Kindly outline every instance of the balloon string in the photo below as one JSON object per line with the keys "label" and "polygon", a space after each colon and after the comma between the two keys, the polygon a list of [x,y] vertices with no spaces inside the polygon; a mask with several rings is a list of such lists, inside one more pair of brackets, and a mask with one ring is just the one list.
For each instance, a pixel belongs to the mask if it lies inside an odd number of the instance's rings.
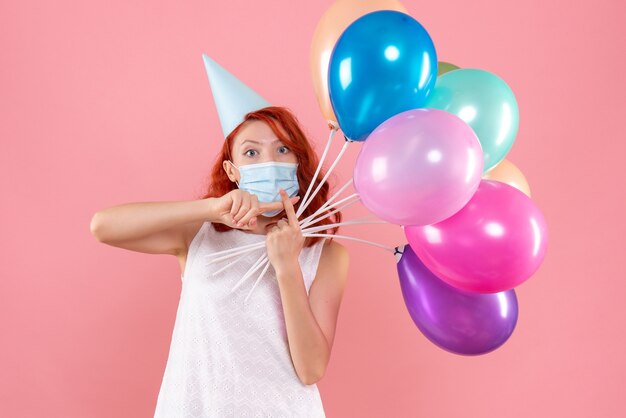
{"label": "balloon string", "polygon": [[[352,182],[352,177],[326,202],[316,212],[304,219],[300,221],[301,226],[312,219],[315,216],[325,211],[333,209],[328,207],[330,203],[346,189]],[[253,243],[249,244],[205,255],[206,258],[218,257],[218,256],[230,254],[231,256],[234,251],[239,253],[236,255],[244,253],[237,252],[244,249],[257,249],[261,247],[263,243]],[[349,198],[356,196],[352,195],[347,198],[345,198],[339,201],[338,204],[342,203]],[[216,274],[222,271],[224,271],[221,269],[213,273]],[[219,259],[217,260],[213,260],[212,262],[220,261],[224,259]],[[224,267],[230,266],[235,263],[231,263]],[[316,222],[312,222],[310,225]]]}
{"label": "balloon string", "polygon": [[332,209],[327,209],[329,206],[335,199],[337,197],[351,184],[352,180],[352,178],[347,182],[329,199],[317,210],[306,218],[304,220],[300,221],[301,224],[306,222],[326,210],[330,210]]}
{"label": "balloon string", "polygon": [[296,217],[299,217],[306,207],[307,203],[306,203],[312,188],[317,178],[330,147],[333,138],[337,130],[333,128],[330,133],[327,142],[325,149],[320,159],[314,175],[312,181],[310,182],[304,197],[296,213]]}
{"label": "balloon string", "polygon": [[[225,251],[231,254],[208,261],[207,265],[231,258],[239,255],[240,257],[217,270],[212,275],[216,275],[230,267],[239,261],[245,254],[262,248],[266,244],[263,242],[259,243],[255,243],[253,248],[242,248],[247,246],[239,247],[228,250]],[[320,231],[334,227],[345,225],[370,224],[385,224],[389,222],[384,221],[370,220],[364,218],[362,219],[330,224],[307,228],[306,226],[300,231],[304,233]],[[212,253],[206,256],[214,255]],[[349,204],[344,206],[349,206]]]}
{"label": "balloon string", "polygon": [[331,173],[341,158],[350,143],[349,141],[345,141],[343,145],[341,150],[330,167],[326,174],[310,197],[307,202],[305,202],[303,206],[300,206],[299,211],[298,209],[299,214],[303,213],[307,206],[308,206],[324,184]]}
{"label": "balloon string", "polygon": [[[348,182],[332,197],[317,210],[312,214],[300,221],[301,225],[309,221],[318,215],[329,210],[335,209],[330,206],[330,202],[332,202],[339,193],[343,192],[346,187],[351,183]],[[339,202],[335,203],[335,205],[342,203],[348,199],[344,198]],[[348,197],[359,196],[355,193],[354,193]],[[352,179],[349,180],[352,181]]]}
{"label": "balloon string", "polygon": [[[219,257],[212,259],[205,263],[205,265],[208,265],[222,261],[238,255],[257,250],[262,248],[266,245],[265,241],[264,241],[257,244],[256,247],[250,248],[236,248],[229,250],[229,254]],[[210,254],[204,257],[207,258],[213,254]]]}
{"label": "balloon string", "polygon": [[[263,242],[249,244],[242,246],[217,252],[203,256],[210,260],[205,264],[207,265],[219,262],[240,255],[263,248],[266,244],[264,240]],[[327,214],[316,219],[310,220],[306,223],[302,224],[300,228],[306,228],[315,224],[346,208],[359,201],[358,197],[351,202],[345,204]],[[355,194],[343,199],[337,203],[341,203],[346,200],[356,196]],[[219,270],[214,273],[215,275],[234,263],[230,263],[230,264]]]}
{"label": "balloon string", "polygon": [[240,261],[244,256],[244,254],[240,254],[239,257],[235,258],[236,259],[217,270],[212,273],[212,276],[214,276],[218,274],[232,266]]}
{"label": "balloon string", "polygon": [[243,282],[262,266],[264,262],[268,259],[267,255],[262,255],[248,270],[244,275],[235,285],[231,290],[231,293],[235,291],[236,289],[240,287]]}
{"label": "balloon string", "polygon": [[316,227],[307,228],[300,231],[303,233],[312,233],[316,232],[321,231],[335,227],[346,225],[374,224],[385,224],[389,223],[385,221],[381,221],[362,219],[364,220],[359,220],[347,221],[339,223],[327,224]]}
{"label": "balloon string", "polygon": [[315,224],[319,222],[324,219],[325,219],[342,210],[360,201],[359,197],[356,198],[356,199],[346,204],[341,206],[325,215],[318,218],[312,220],[301,226],[304,228]]}
{"label": "balloon string", "polygon": [[246,303],[255,288],[262,278],[263,278],[267,271],[270,265],[270,261],[266,261],[265,267],[264,268],[252,287],[248,294],[244,300],[244,304]]}
{"label": "balloon string", "polygon": [[[205,264],[208,265],[229,259],[230,258],[263,248],[266,244],[264,240],[263,242],[249,244],[205,255],[204,258],[210,260]],[[361,200],[358,198],[353,201],[346,204],[332,211],[324,216],[311,220],[301,225],[302,230],[315,224],[341,210]],[[212,274],[218,274],[235,263],[233,261],[219,270]],[[337,202],[342,204],[345,200],[356,197],[352,195]]]}
{"label": "balloon string", "polygon": [[[305,227],[309,225],[318,221],[318,219],[322,219],[324,218],[310,219],[313,217],[307,217],[306,219],[301,222],[301,227]],[[335,204],[339,205],[343,203],[348,200],[356,198],[358,198],[354,201],[358,201],[359,199],[358,195],[356,193],[342,199]],[[336,213],[336,207],[329,207],[327,210],[335,210],[333,213]],[[325,210],[321,212],[325,212],[326,210]],[[343,208],[344,206],[340,207]]]}
{"label": "balloon string", "polygon": [[312,233],[312,234],[308,233],[303,235],[306,237],[323,237],[338,238],[351,240],[356,241],[377,247],[384,249],[392,253],[395,253],[395,247],[391,247],[383,245],[378,243],[357,238],[343,235],[327,234]]}

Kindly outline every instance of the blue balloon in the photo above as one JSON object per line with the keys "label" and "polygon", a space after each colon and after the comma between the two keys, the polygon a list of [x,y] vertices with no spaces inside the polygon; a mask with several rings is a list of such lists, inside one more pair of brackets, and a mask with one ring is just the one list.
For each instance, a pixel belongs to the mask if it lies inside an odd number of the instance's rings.
{"label": "blue balloon", "polygon": [[398,11],[384,10],[367,14],[354,21],[342,34],[335,45],[329,63],[328,82],[330,100],[339,125],[347,138],[354,141],[364,141],[376,127],[390,117],[407,110],[423,107],[436,81],[438,63],[433,41],[422,25],[409,15]]}

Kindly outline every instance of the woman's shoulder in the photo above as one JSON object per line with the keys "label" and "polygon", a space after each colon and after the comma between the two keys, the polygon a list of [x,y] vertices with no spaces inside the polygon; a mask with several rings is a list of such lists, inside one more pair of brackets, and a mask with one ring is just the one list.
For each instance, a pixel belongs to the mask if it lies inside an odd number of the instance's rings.
{"label": "woman's shoulder", "polygon": [[317,280],[321,278],[322,282],[331,282],[333,287],[339,286],[341,289],[345,284],[347,279],[349,266],[349,256],[346,247],[335,240],[326,239],[323,246],[316,271],[315,276]]}
{"label": "woman's shoulder", "polygon": [[325,239],[324,242],[321,256],[324,258],[329,258],[338,261],[347,261],[349,258],[349,254],[346,247],[340,243],[335,239]]}

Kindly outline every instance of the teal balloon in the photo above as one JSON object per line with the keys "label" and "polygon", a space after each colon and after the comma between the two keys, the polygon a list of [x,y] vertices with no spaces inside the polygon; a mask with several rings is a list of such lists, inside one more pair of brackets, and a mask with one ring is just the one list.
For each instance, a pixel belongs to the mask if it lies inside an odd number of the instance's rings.
{"label": "teal balloon", "polygon": [[339,125],[346,137],[354,141],[365,141],[368,135],[381,123],[395,115],[408,110],[423,107],[427,97],[434,87],[437,74],[437,57],[433,41],[424,27],[412,17],[404,13],[391,10],[382,10],[367,14],[354,21],[342,34],[335,45],[329,61],[328,80],[330,100]]}
{"label": "teal balloon", "polygon": [[473,129],[481,144],[484,156],[484,164],[483,173],[494,167],[504,158],[511,148],[515,140],[519,125],[519,110],[515,96],[507,84],[500,78],[494,74],[483,70],[462,68],[442,74],[437,78],[434,89],[428,97],[424,107],[443,110],[456,115],[463,120]]}

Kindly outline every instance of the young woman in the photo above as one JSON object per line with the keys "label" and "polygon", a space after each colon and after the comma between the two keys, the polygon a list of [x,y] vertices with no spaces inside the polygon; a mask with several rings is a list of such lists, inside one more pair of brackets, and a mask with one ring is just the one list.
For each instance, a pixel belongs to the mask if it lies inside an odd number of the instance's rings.
{"label": "young woman", "polygon": [[[270,106],[247,114],[242,122],[227,137],[212,171],[208,191],[202,199],[188,201],[131,203],[104,209],[94,215],[91,225],[93,235],[103,243],[135,251],[176,255],[181,268],[182,290],[166,366],[156,405],[155,417],[238,417],[242,416],[301,417],[324,417],[325,413],[316,383],[324,376],[330,357],[340,305],[347,277],[348,255],[344,247],[332,239],[304,237],[296,215],[301,197],[305,195],[317,167],[318,159],[294,115],[287,108]],[[263,242],[261,248],[221,261],[209,262],[216,252]],[[301,215],[302,220],[312,214],[328,200],[329,186],[326,182]],[[266,256],[270,263],[259,281],[259,257]],[[341,212],[337,213],[314,226],[341,222]],[[258,270],[241,283],[242,278],[254,265]],[[319,172],[313,191],[325,175]],[[330,226],[324,233],[336,233],[337,227]]]}

